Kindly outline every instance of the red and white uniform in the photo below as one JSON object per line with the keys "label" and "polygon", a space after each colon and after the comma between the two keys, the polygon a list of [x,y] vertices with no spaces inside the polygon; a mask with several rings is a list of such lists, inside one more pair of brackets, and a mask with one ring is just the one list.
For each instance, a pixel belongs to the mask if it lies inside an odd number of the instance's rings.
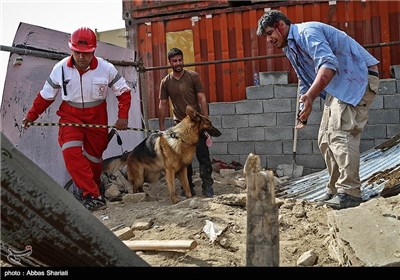
{"label": "red and white uniform", "polygon": [[[73,64],[72,56],[62,60],[55,65],[42,90],[38,93],[26,118],[32,121],[36,120],[54,101],[57,95],[61,93],[62,102],[57,113],[60,117],[59,123],[75,123],[108,125],[107,105],[105,100],[108,94],[114,94],[118,100],[118,118],[127,120],[131,101],[130,89],[125,80],[111,63],[94,56],[88,69],[83,72],[77,70]],[[100,176],[102,169],[102,155],[107,146],[108,128],[71,127],[67,126],[59,128],[58,140],[62,150],[66,167],[74,182],[83,192],[83,197],[90,194],[94,197],[99,197]]]}

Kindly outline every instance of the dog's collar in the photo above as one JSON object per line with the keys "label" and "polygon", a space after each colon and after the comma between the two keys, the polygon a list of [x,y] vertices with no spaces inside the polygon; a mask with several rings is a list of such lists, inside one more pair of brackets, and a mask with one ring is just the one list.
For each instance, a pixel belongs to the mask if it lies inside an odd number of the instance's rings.
{"label": "dog's collar", "polygon": [[173,131],[170,131],[166,134],[172,138],[179,139],[181,138],[177,135],[179,134]]}
{"label": "dog's collar", "polygon": [[[170,137],[181,141],[188,144],[193,145],[195,144],[191,143],[190,143],[182,139],[177,132],[170,130],[171,131],[166,131],[166,134]],[[197,146],[197,143],[196,144]]]}

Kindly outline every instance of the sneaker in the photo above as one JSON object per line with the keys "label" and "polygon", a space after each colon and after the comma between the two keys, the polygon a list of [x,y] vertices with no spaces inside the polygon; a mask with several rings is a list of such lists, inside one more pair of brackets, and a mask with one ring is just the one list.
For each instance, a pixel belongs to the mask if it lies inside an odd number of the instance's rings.
{"label": "sneaker", "polygon": [[315,200],[316,201],[316,205],[319,206],[320,206],[324,205],[326,201],[331,199],[335,196],[334,195],[329,193],[325,193],[322,197]]}
{"label": "sneaker", "polygon": [[203,186],[202,193],[203,195],[209,198],[212,198],[213,196],[214,195],[212,186],[208,186],[210,187],[206,187],[204,188]]}
{"label": "sneaker", "polygon": [[343,193],[336,193],[338,194],[334,195],[332,199],[325,201],[325,204],[329,206],[334,209],[338,210],[353,207],[359,206],[362,202],[362,199],[359,197],[350,196],[350,195]]}
{"label": "sneaker", "polygon": [[105,200],[101,196],[97,198],[92,197],[91,195],[87,195],[83,200],[83,204],[88,210],[92,212],[94,211],[106,209],[107,207]]}
{"label": "sneaker", "polygon": [[77,188],[78,189],[74,189],[72,193],[73,193],[74,197],[80,202],[84,201],[83,200],[83,194],[82,190],[81,190]]}

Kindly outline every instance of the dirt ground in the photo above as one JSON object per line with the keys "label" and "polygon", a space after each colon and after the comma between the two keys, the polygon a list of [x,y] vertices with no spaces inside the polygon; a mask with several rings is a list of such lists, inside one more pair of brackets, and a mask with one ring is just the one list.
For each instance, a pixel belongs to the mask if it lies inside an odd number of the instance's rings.
{"label": "dirt ground", "polygon": [[[129,240],[176,240],[180,239],[196,241],[197,245],[193,250],[177,250],[137,251],[136,253],[151,266],[162,267],[234,267],[246,265],[246,187],[242,169],[236,171],[232,170],[228,175],[213,171],[215,196],[211,198],[204,197],[201,193],[201,181],[197,172],[194,177],[196,196],[187,200],[183,195],[180,202],[173,205],[169,197],[165,181],[163,177],[156,183],[144,185],[144,193],[125,195],[122,201],[108,202],[108,208],[93,213],[105,226],[114,231],[124,227],[133,228],[134,237]],[[277,198],[279,213],[280,267],[297,266],[297,262],[301,255],[312,249],[317,256],[313,266],[339,266],[338,262],[329,256],[327,241],[329,230],[327,223],[326,213],[332,210],[324,206],[318,207],[313,203],[300,200],[281,200]],[[206,221],[210,221],[214,227],[214,231],[217,235],[216,239],[209,233],[205,232]],[[180,195],[180,184],[177,179],[177,190]]]}

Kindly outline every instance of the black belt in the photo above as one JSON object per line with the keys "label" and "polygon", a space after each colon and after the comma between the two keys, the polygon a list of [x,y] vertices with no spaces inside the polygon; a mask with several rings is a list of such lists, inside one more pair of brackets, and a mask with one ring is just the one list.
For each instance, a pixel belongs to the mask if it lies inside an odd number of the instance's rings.
{"label": "black belt", "polygon": [[375,76],[379,78],[379,73],[375,71],[371,70],[368,70],[368,74],[371,75]]}

